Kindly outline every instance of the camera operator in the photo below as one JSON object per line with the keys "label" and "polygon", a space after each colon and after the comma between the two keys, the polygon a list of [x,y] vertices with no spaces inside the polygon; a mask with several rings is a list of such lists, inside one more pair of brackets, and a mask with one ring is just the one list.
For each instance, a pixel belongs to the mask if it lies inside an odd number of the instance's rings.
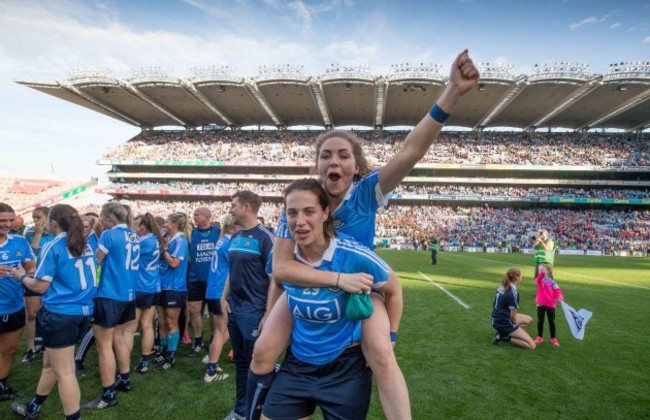
{"label": "camera operator", "polygon": [[555,250],[556,249],[554,241],[549,236],[548,229],[540,229],[537,236],[533,236],[533,247],[535,250],[534,258],[535,264],[535,279],[539,272],[539,265],[544,263],[553,266],[554,262]]}

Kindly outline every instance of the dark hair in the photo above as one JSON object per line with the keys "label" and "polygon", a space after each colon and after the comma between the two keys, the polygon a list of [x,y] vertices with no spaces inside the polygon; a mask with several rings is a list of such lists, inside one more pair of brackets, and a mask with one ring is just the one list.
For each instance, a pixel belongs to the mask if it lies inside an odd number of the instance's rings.
{"label": "dark hair", "polygon": [[35,208],[32,212],[32,213],[36,212],[40,212],[41,213],[46,217],[48,217],[50,212],[50,208],[46,206],[42,206],[42,207]]}
{"label": "dark hair", "polygon": [[249,205],[254,213],[257,214],[261,206],[262,202],[261,197],[257,194],[251,191],[246,190],[244,191],[238,191],[230,197],[233,200],[238,197],[240,203]]}
{"label": "dark hair", "polygon": [[62,230],[67,233],[67,248],[74,257],[80,257],[83,255],[86,245],[83,233],[83,226],[82,221],[76,209],[69,205],[65,204],[56,204],[49,212],[49,219],[55,221]]}
{"label": "dark hair", "polygon": [[345,130],[338,130],[334,129],[323,133],[318,136],[315,141],[316,153],[315,161],[316,165],[315,167],[317,172],[319,158],[320,154],[320,150],[324,142],[329,139],[335,137],[341,138],[349,142],[352,147],[352,151],[359,171],[355,178],[356,179],[360,178],[372,171],[372,169],[365,156],[361,139],[353,133]]}
{"label": "dark hair", "polygon": [[[320,206],[323,211],[327,210],[330,206],[329,196],[328,196],[326,191],[318,180],[311,178],[305,178],[293,181],[283,192],[283,203],[286,210],[286,201],[289,194],[296,191],[307,191],[312,193],[315,195]],[[323,223],[323,229],[326,235],[331,238],[338,236],[333,225],[333,217],[330,210],[330,212],[327,218]]]}
{"label": "dark hair", "polygon": [[8,204],[0,202],[0,213],[15,213],[14,209]]}
{"label": "dark hair", "polygon": [[161,246],[165,243],[158,223],[155,216],[149,212],[148,212],[143,215],[136,216],[136,220],[139,220],[139,224],[145,226],[148,230],[154,234],[158,240]]}

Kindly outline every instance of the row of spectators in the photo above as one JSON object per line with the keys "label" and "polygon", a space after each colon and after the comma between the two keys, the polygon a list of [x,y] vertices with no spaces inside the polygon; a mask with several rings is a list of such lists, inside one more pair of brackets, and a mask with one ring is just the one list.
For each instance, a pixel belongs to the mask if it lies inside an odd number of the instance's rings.
{"label": "row of spectators", "polygon": [[[520,187],[492,186],[417,184],[402,184],[393,190],[393,194],[439,195],[444,196],[499,196],[537,198],[548,197],[577,198],[650,199],[650,189],[588,188],[590,189],[578,188]],[[281,193],[289,182],[263,183],[237,182],[192,183],[184,181],[156,182],[144,182],[133,183],[116,183],[106,186],[104,190],[140,190],[155,191],[166,190],[172,192],[208,192],[215,195],[234,192],[240,190],[250,190],[260,193]]]}
{"label": "row of spectators", "polygon": [[[530,246],[532,234],[542,227],[548,228],[556,243],[563,248],[598,250],[618,249],[625,250],[647,250],[650,243],[650,210],[612,210],[534,209],[493,208],[487,207],[416,206],[391,205],[380,210],[377,221],[376,237],[387,239],[389,243],[423,244],[433,235],[449,245],[459,246],[525,248]],[[136,215],[148,211],[158,215],[166,215],[176,211],[181,211],[191,214],[195,207],[205,205],[212,209],[216,221],[230,208],[230,202],[163,201],[125,200]],[[265,202],[259,212],[267,225],[275,227],[280,218],[281,204]],[[91,206],[79,210],[83,212],[100,210]]]}
{"label": "row of spectators", "polygon": [[46,177],[33,175],[21,175],[9,173],[0,173],[0,202],[11,203],[12,207],[17,211],[33,205],[37,203],[55,196],[86,183],[90,179],[86,179],[71,177],[58,177],[50,176]]}
{"label": "row of spectators", "polygon": [[[478,136],[469,132],[442,132],[420,163],[483,164],[551,165],[624,167],[650,166],[650,137],[636,138],[631,134],[595,133],[545,133],[481,132]],[[319,131],[231,131],[162,131],[144,132],[124,144],[104,155],[105,159],[148,160],[187,160],[253,162],[313,162],[314,151],[313,143]],[[407,134],[405,131],[356,131],[364,144],[366,155],[372,164],[382,164],[399,149]]]}

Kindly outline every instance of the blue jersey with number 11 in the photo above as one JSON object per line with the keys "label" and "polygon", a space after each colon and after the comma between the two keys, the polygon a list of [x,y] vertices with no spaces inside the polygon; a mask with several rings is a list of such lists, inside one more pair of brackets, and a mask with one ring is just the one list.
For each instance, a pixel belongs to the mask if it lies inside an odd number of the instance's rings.
{"label": "blue jersey with number 11", "polygon": [[42,298],[44,307],[50,312],[67,315],[93,315],[93,300],[95,296],[97,283],[95,262],[95,258],[90,246],[86,243],[83,255],[79,257],[73,256],[67,248],[67,233],[59,233],[54,240],[44,245],[41,252],[35,277],[41,280],[52,282]]}
{"label": "blue jersey with number 11", "polygon": [[138,235],[124,224],[119,224],[110,229],[103,232],[100,238],[98,246],[106,255],[102,263],[102,274],[98,290],[97,297],[106,298],[124,302],[133,301],[135,297],[135,284],[138,276],[140,252],[140,247]]}

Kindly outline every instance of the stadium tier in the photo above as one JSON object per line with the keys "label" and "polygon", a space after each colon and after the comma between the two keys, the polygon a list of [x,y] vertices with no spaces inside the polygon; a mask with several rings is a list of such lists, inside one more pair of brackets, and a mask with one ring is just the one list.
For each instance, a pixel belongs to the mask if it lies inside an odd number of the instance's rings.
{"label": "stadium tier", "polygon": [[[375,239],[376,245],[403,248],[420,248],[434,234],[448,250],[522,251],[529,246],[531,237],[540,226],[552,226],[552,235],[566,251],[646,255],[650,238],[650,138],[634,134],[572,133],[559,134],[484,132],[480,134],[444,132],[434,144],[423,160],[389,196],[389,206],[381,210]],[[280,213],[282,190],[291,180],[312,175],[313,142],[319,131],[271,131],[207,130],[203,131],[144,132],[102,157],[97,163],[111,166],[108,175],[112,183],[98,190],[129,203],[136,212],[149,211],[162,215],[179,210],[190,213],[197,205],[209,205],[217,216],[228,211],[230,197],[236,190],[249,189],[261,195],[265,202],[261,213],[268,225],[275,226]],[[399,148],[407,132],[357,131],[370,161],[379,166]]]}

